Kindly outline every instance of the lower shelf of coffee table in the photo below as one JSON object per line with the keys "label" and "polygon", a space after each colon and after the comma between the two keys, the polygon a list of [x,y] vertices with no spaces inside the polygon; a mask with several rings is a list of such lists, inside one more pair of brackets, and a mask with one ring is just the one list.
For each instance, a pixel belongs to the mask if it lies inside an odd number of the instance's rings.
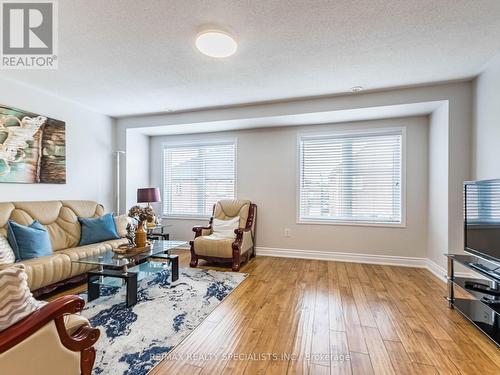
{"label": "lower shelf of coffee table", "polygon": [[[160,262],[147,261],[138,265],[129,268],[127,272],[133,272],[138,274],[138,281],[162,271],[163,270],[168,269],[168,264]],[[104,276],[92,281],[95,284],[113,287],[122,287],[125,283],[126,280],[110,276]]]}

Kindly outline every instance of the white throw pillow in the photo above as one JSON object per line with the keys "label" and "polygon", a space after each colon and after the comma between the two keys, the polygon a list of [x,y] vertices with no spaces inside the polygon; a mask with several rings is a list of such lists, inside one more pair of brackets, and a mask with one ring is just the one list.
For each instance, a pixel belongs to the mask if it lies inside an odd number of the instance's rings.
{"label": "white throw pillow", "polygon": [[40,308],[47,303],[45,302],[36,300],[32,295],[29,289],[27,281],[27,275],[22,264],[18,264],[7,268],[0,268],[0,284],[2,287],[0,290],[0,332],[8,328]]}
{"label": "white throw pillow", "polygon": [[126,237],[127,233],[127,226],[129,222],[129,218],[127,215],[123,214],[123,215],[116,216],[114,217],[115,225],[118,235],[123,238]]}
{"label": "white throw pillow", "polygon": [[7,239],[7,238],[2,235],[0,235],[0,265],[7,264],[13,264],[15,261],[15,255]]}
{"label": "white throw pillow", "polygon": [[233,218],[229,220],[222,220],[214,218],[212,224],[212,233],[211,237],[218,239],[235,239],[236,235],[233,230],[240,228],[239,227],[240,216]]}

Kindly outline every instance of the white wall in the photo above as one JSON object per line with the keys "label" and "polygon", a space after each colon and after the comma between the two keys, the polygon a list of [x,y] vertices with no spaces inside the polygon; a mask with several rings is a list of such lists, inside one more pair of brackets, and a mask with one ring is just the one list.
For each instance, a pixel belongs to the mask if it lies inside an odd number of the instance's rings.
{"label": "white wall", "polygon": [[111,118],[91,111],[73,103],[20,84],[2,79],[0,83],[0,103],[6,106],[10,106],[51,117],[66,122],[67,183],[63,185],[51,184],[0,184],[0,201],[7,201],[48,200],[69,199],[85,199],[97,201],[105,205],[106,209],[112,210],[113,192],[113,164],[112,157],[113,149],[112,136],[113,130]]}
{"label": "white wall", "polygon": [[[462,252],[464,248],[463,209],[464,205],[463,194],[463,182],[472,179],[472,154],[473,92],[471,82],[464,89],[456,92],[452,100],[449,101],[448,108],[449,123],[448,138],[448,245],[447,250],[451,253],[457,253]],[[445,264],[445,258],[441,256],[442,264]],[[442,253],[447,252],[444,249]]]}
{"label": "white wall", "polygon": [[[126,144],[127,132],[133,129],[145,129],[157,126],[164,129],[171,125],[177,128],[183,124],[197,124],[199,129],[206,125],[208,133],[214,123],[245,119],[249,124],[254,120],[275,119],[280,116],[299,116],[306,114],[333,111],[348,111],[364,108],[371,108],[393,106],[403,104],[436,102],[448,107],[448,137],[434,146],[435,151],[439,148],[448,153],[448,171],[443,171],[447,176],[448,184],[433,184],[434,194],[447,198],[447,215],[443,214],[432,223],[432,231],[439,231],[442,242],[435,242],[432,252],[432,258],[442,266],[445,264],[445,257],[441,254],[448,252],[460,252],[463,248],[463,201],[462,197],[463,181],[471,178],[471,162],[472,154],[471,145],[473,113],[472,108],[473,99],[471,82],[454,83],[433,85],[363,93],[355,95],[335,96],[306,99],[274,103],[270,103],[178,113],[137,116],[117,119],[117,147],[123,149]],[[419,200],[420,204],[428,207],[428,202]],[[387,250],[387,254],[395,253],[393,248]],[[393,240],[391,235],[387,242]],[[124,191],[128,188],[123,186]]]}
{"label": "white wall", "polygon": [[125,156],[126,164],[126,206],[120,209],[121,213],[124,213],[129,208],[137,203],[137,189],[151,186],[150,185],[150,164],[149,155],[150,157],[149,145],[150,141],[148,136],[144,135],[132,130],[127,132],[127,141],[126,148],[127,152]]}
{"label": "white wall", "polygon": [[[237,139],[238,145],[237,186],[238,198],[249,199],[258,204],[257,235],[257,243],[258,247],[290,249],[312,250],[412,257],[426,257],[427,219],[427,206],[421,202],[427,202],[428,134],[428,117],[415,117],[339,124],[247,130],[204,134],[183,135],[151,138],[151,183],[155,186],[161,186],[161,159],[163,142],[179,142],[214,139]],[[297,134],[306,131],[322,131],[395,127],[407,126],[407,200],[407,228],[296,224],[297,184]],[[173,225],[170,229],[174,239],[188,240],[192,238],[192,225],[203,223],[198,220],[166,220]],[[291,238],[284,237],[284,228],[291,228]]]}
{"label": "white wall", "polygon": [[475,80],[474,87],[474,165],[473,163],[475,179],[489,179],[500,178],[500,164],[499,160],[500,144],[500,53],[488,65],[485,71]]}
{"label": "white wall", "polygon": [[443,266],[445,262],[443,254],[448,248],[448,233],[449,191],[448,187],[449,163],[449,149],[448,145],[449,133],[449,108],[448,104],[443,104],[432,113],[429,120],[429,152],[428,159],[429,163],[428,170],[428,218],[427,257],[437,264]]}

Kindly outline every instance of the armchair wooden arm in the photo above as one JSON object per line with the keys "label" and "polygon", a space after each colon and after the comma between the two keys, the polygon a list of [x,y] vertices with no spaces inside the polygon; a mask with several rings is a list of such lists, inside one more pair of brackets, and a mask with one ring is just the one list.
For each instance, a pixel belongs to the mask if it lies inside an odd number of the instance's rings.
{"label": "armchair wooden arm", "polygon": [[237,248],[240,249],[242,244],[245,233],[249,233],[251,236],[251,232],[252,228],[251,227],[249,228],[238,228],[234,230],[235,236],[236,234],[235,240],[233,243],[233,248],[235,247],[239,247]]}
{"label": "armchair wooden arm", "polygon": [[10,327],[0,333],[0,354],[4,353],[26,339],[52,321],[54,320],[59,338],[63,346],[71,351],[77,352],[81,352],[81,359],[80,363],[81,373],[85,375],[91,374],[93,365],[95,360],[95,350],[93,346],[97,341],[100,335],[99,329],[93,328],[87,325],[82,326],[72,333],[68,333],[64,321],[64,316],[68,314],[74,314],[80,312],[83,308],[85,304],[83,299],[74,295],[70,295],[61,297],[45,305],[32,314]]}
{"label": "armchair wooden arm", "polygon": [[195,232],[195,238],[203,235],[203,231],[207,230],[210,231],[212,230],[212,227],[210,226],[194,226],[192,229],[193,232]]}
{"label": "armchair wooden arm", "polygon": [[195,232],[195,238],[200,236],[203,235],[203,231],[206,230],[212,230],[212,226],[213,218],[212,216],[209,220],[209,222],[208,226],[197,225],[192,228],[192,231]]}
{"label": "armchair wooden arm", "polygon": [[238,228],[234,230],[235,235],[236,233],[236,238],[241,237],[242,237],[245,232],[250,232],[252,228],[251,227],[249,228]]}

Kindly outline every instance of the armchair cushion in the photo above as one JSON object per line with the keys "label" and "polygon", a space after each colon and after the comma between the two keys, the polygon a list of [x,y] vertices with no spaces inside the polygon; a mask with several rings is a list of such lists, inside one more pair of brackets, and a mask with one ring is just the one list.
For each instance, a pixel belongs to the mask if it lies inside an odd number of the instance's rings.
{"label": "armchair cushion", "polygon": [[198,255],[220,258],[232,258],[232,245],[235,239],[225,239],[215,238],[212,236],[201,236],[194,239],[194,249]]}
{"label": "armchair cushion", "polygon": [[[219,258],[232,258],[233,252],[232,246],[235,239],[223,239],[215,237],[212,235],[207,236],[201,236],[194,239],[194,249],[197,255]],[[243,232],[243,236],[241,248],[241,255],[252,248],[253,244],[251,233],[248,231]]]}
{"label": "armchair cushion", "polygon": [[239,216],[240,218],[240,223],[239,227],[244,228],[246,224],[249,215],[249,211],[251,203],[249,200],[221,200],[215,204],[213,217],[220,220],[227,220]]}
{"label": "armchair cushion", "polygon": [[0,270],[0,284],[2,287],[0,290],[0,332],[8,328],[32,313],[45,304],[34,299],[28,287],[27,278],[23,265],[17,265],[6,268]]}
{"label": "armchair cushion", "polygon": [[236,239],[235,229],[239,228],[240,217],[237,216],[233,218],[228,220],[221,220],[214,217],[212,224],[212,232],[211,236],[215,239]]}

